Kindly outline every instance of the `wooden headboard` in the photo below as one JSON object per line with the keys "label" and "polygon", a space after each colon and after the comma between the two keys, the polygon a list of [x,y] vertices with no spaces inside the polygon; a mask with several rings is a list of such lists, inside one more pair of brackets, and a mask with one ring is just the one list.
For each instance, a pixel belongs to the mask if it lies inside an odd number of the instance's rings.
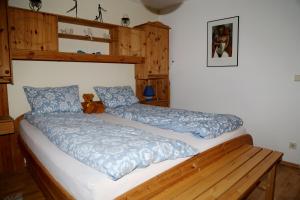
{"label": "wooden headboard", "polygon": [[94,95],[90,93],[88,94],[83,94],[83,96],[84,102],[80,103],[82,104],[83,112],[86,113],[103,113],[105,109],[104,104],[100,101],[93,101],[93,99]]}

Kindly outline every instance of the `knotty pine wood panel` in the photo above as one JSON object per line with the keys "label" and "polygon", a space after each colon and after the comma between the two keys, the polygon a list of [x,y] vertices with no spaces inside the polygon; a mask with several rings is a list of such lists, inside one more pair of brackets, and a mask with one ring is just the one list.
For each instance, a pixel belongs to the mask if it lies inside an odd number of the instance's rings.
{"label": "knotty pine wood panel", "polygon": [[152,23],[148,23],[137,27],[142,29],[145,31],[146,41],[146,55],[145,64],[141,65],[137,65],[135,69],[136,78],[141,79],[145,79],[151,76],[165,76],[169,74],[169,28],[157,26],[152,25]]}
{"label": "knotty pine wood panel", "polygon": [[113,55],[135,56],[145,56],[146,43],[145,40],[145,32],[142,30],[124,27],[119,27],[114,29],[110,32],[113,39],[113,43],[110,46],[110,54]]}
{"label": "knotty pine wood panel", "polygon": [[57,16],[49,14],[43,13],[33,12],[22,9],[14,8],[9,8],[8,13],[10,37],[10,45],[11,49],[33,50],[50,51],[58,51],[58,40],[57,31],[58,27],[57,22]]}
{"label": "knotty pine wood panel", "polygon": [[0,83],[6,83],[11,82],[11,62],[10,58],[9,41],[8,31],[7,12],[7,0],[1,0],[0,3],[0,11],[1,15],[0,20]]}

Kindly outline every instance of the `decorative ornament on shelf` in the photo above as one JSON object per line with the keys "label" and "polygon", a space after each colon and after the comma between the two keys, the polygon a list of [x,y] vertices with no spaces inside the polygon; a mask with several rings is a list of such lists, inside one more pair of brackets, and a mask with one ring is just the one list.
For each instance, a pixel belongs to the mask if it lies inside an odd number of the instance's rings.
{"label": "decorative ornament on shelf", "polygon": [[68,13],[74,10],[75,10],[76,14],[76,19],[77,17],[78,11],[77,7],[78,9],[78,4],[77,0],[73,0],[75,4],[72,8],[65,12]]}
{"label": "decorative ornament on shelf", "polygon": [[103,38],[106,39],[111,39],[111,37],[109,33],[103,33]]}
{"label": "decorative ornament on shelf", "polygon": [[130,24],[130,19],[128,15],[126,14],[122,16],[124,17],[121,18],[121,25],[125,27],[128,27]]}
{"label": "decorative ornament on shelf", "polygon": [[42,1],[40,0],[29,0],[29,6],[31,10],[35,11],[39,11],[41,9],[42,5]]}
{"label": "decorative ornament on shelf", "polygon": [[146,101],[151,101],[153,100],[153,96],[155,96],[155,93],[153,87],[151,85],[147,85],[144,90],[143,96],[144,95]]}
{"label": "decorative ornament on shelf", "polygon": [[90,38],[90,40],[93,40],[93,36],[92,29],[90,28],[86,28],[88,29],[84,29],[84,34]]}
{"label": "decorative ornament on shelf", "polygon": [[103,22],[102,11],[107,12],[107,10],[106,10],[102,7],[100,6],[102,5],[98,4],[98,16],[95,17],[95,20],[101,22]]}

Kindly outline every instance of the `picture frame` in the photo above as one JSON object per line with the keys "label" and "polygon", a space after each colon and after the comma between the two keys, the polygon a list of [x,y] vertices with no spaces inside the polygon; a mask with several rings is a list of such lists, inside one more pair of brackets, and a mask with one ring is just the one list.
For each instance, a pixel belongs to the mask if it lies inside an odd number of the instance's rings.
{"label": "picture frame", "polygon": [[238,57],[239,35],[239,16],[235,16],[233,17],[220,19],[207,22],[207,67],[238,67]]}

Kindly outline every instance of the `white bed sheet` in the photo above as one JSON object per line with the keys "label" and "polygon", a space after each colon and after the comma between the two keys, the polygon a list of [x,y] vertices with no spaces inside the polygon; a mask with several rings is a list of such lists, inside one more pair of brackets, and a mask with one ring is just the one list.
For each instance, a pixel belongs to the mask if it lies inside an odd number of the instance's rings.
{"label": "white bed sheet", "polygon": [[[20,133],[25,142],[30,148],[31,150],[48,170],[55,179],[71,194],[78,200],[99,200],[112,199],[118,196],[140,184],[168,169],[188,159],[189,158],[180,158],[180,159],[164,161],[160,163],[150,165],[149,167],[135,170],[131,173],[116,181],[111,180],[105,175],[85,165],[69,156],[60,150],[53,144],[48,139],[41,131],[27,122],[26,120],[22,120],[20,126]],[[242,127],[232,132],[225,133],[214,139],[207,140],[195,137],[191,134],[184,134],[158,128],[113,116],[109,114],[104,113],[102,114],[97,114],[98,117],[110,122],[139,128],[162,136],[181,140],[191,145],[196,148],[201,152],[219,144],[246,133],[245,129]]]}

